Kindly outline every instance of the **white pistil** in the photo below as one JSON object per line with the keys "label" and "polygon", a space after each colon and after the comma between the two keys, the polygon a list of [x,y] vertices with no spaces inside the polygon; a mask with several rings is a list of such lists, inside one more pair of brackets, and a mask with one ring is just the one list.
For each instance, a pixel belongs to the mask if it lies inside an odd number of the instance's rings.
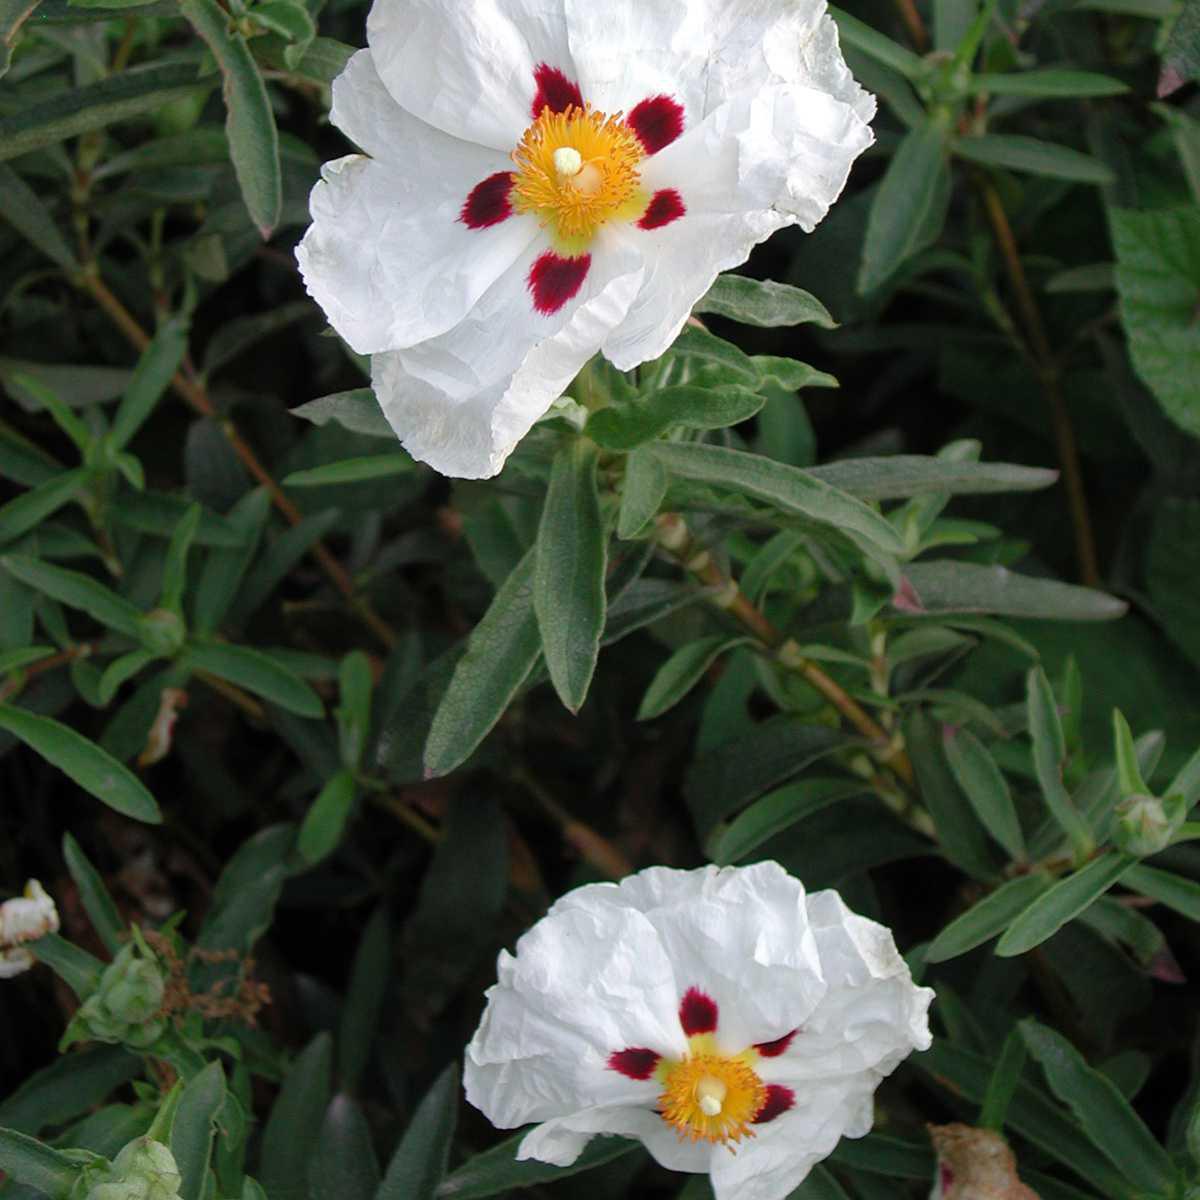
{"label": "white pistil", "polygon": [[724,1082],[711,1076],[706,1076],[700,1080],[696,1086],[696,1093],[701,1111],[710,1118],[717,1116],[722,1112],[723,1102],[727,1093],[727,1087]]}
{"label": "white pistil", "polygon": [[556,172],[560,178],[566,179],[576,177],[583,168],[583,160],[578,150],[568,146],[564,146],[555,150],[553,154],[553,161]]}

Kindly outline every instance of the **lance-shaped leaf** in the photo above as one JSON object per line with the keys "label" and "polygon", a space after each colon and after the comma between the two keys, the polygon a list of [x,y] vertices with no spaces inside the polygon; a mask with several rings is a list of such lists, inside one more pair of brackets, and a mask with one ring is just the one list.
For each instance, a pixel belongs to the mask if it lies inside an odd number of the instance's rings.
{"label": "lance-shaped leaf", "polygon": [[232,29],[229,15],[213,0],[180,0],[180,9],[212,51],[223,76],[223,91],[227,112],[226,130],[235,171],[247,209],[264,240],[268,238],[279,221],[282,205],[282,178],[277,129],[264,82],[242,34]]}
{"label": "lance-shaped leaf", "polygon": [[629,402],[602,409],[592,415],[586,426],[587,436],[608,449],[628,450],[652,441],[672,426],[709,430],[733,426],[753,416],[764,406],[765,397],[747,389],[732,387],[709,388],[681,385],[639,395]]}
{"label": "lance-shaped leaf", "polygon": [[142,613],[134,605],[89,576],[26,556],[13,554],[0,558],[0,568],[30,587],[66,605],[88,613],[101,623],[130,637],[139,638]]}
{"label": "lance-shaped leaf", "polygon": [[180,658],[180,663],[190,669],[205,671],[242,687],[300,716],[320,719],[324,711],[320,698],[299,676],[265,653],[248,647],[205,640],[196,640],[189,643]]}
{"label": "lance-shaped leaf", "polygon": [[9,1179],[33,1189],[51,1200],[67,1200],[82,1171],[82,1164],[67,1155],[24,1134],[8,1129],[0,1129],[0,1169]]}
{"label": "lance-shaped leaf", "polygon": [[451,1063],[436,1080],[419,1104],[390,1162],[375,1200],[433,1200],[446,1171],[451,1143],[456,1127],[460,1087],[458,1063]]}
{"label": "lance-shaped leaf", "polygon": [[985,72],[973,75],[970,82],[970,92],[1037,98],[1044,97],[1072,98],[1114,96],[1130,91],[1127,84],[1110,76],[1067,68],[1046,67],[1028,71],[998,74]]}
{"label": "lance-shaped leaf", "polygon": [[605,576],[607,565],[607,535],[602,516],[596,478],[597,452],[587,441],[578,438],[555,458],[536,542],[533,579],[533,602],[547,667],[559,697],[569,710],[576,713],[586,697],[596,665],[606,614]]}
{"label": "lance-shaped leaf", "polygon": [[40,198],[10,166],[0,164],[0,217],[8,221],[19,233],[39,250],[66,271],[72,272],[78,269],[78,263],[64,237]]}
{"label": "lance-shaped leaf", "polygon": [[1131,856],[1112,851],[1095,859],[1086,866],[1060,881],[1038,898],[1014,920],[996,947],[996,954],[1004,958],[1021,954],[1041,944],[1082,912],[1126,874],[1138,861]]}
{"label": "lance-shaped leaf", "polygon": [[134,819],[153,824],[162,821],[157,803],[141,782],[120,762],[103,749],[64,724],[15,706],[0,705],[0,729],[6,730],[28,745],[88,792],[115,810]]}
{"label": "lance-shaped leaf", "polygon": [[808,292],[796,287],[772,281],[761,281],[726,273],[718,277],[709,291],[694,307],[695,314],[713,314],[744,324],[762,327],[792,326],[805,323],[814,323],[826,329],[835,329],[837,324],[823,304]]}
{"label": "lance-shaped leaf", "polygon": [[466,649],[458,663],[435,714],[424,749],[425,768],[430,776],[446,774],[465,761],[497,722],[533,668],[541,652],[541,638],[533,604],[534,550],[529,550],[497,592],[490,607],[468,638]]}
{"label": "lance-shaped leaf", "polygon": [[94,929],[110,952],[114,954],[120,949],[125,931],[125,923],[122,919],[102,877],[84,853],[76,839],[68,831],[63,838],[63,857],[79,893],[81,900]]}
{"label": "lance-shaped leaf", "polygon": [[1037,490],[1053,485],[1058,477],[1058,471],[1001,463],[979,462],[968,459],[911,455],[854,458],[810,468],[810,474],[863,500],[906,499],[917,496],[945,494],[980,494]]}
{"label": "lance-shaped leaf", "polygon": [[209,1166],[215,1134],[215,1123],[226,1100],[226,1086],[221,1064],[213,1061],[188,1082],[179,1098],[170,1135],[170,1147],[182,1178],[178,1194],[181,1200],[201,1200],[209,1180]]}
{"label": "lance-shaped leaf", "polygon": [[926,950],[926,961],[935,962],[944,961],[967,952],[1005,931],[1014,920],[1039,896],[1048,890],[1052,882],[1042,874],[1030,874],[1009,880],[958,917],[947,926]]}
{"label": "lance-shaped leaf", "polygon": [[968,729],[947,728],[943,732],[943,745],[952,773],[984,826],[1014,860],[1025,858],[1024,838],[1007,782],[988,750]]}
{"label": "lance-shaped leaf", "polygon": [[71,501],[87,482],[88,472],[81,467],[57,475],[0,506],[0,544],[13,541],[37,526],[45,519]]}
{"label": "lance-shaped leaf", "polygon": [[151,67],[127,69],[99,82],[61,91],[46,99],[20,105],[15,112],[0,118],[0,160],[15,158],[36,149],[121,121],[154,112],[175,101],[202,94],[212,87],[212,81],[197,78],[194,64],[170,63]]}
{"label": "lance-shaped leaf", "polygon": [[1055,1095],[1070,1108],[1092,1142],[1141,1193],[1155,1195],[1172,1194],[1176,1183],[1176,1173],[1165,1150],[1107,1076],[1089,1066],[1075,1048],[1061,1035],[1029,1018],[1020,1023],[1021,1033],[1032,1056],[1038,1060]]}
{"label": "lance-shaped leaf", "polygon": [[940,121],[929,118],[905,134],[873,199],[868,220],[857,286],[859,293],[867,294],[879,287],[909,258],[931,240],[931,224],[936,237],[938,213],[944,206],[947,166],[945,129]]}
{"label": "lance-shaped leaf", "polygon": [[177,370],[187,349],[187,325],[179,320],[170,320],[163,325],[143,352],[117,409],[109,436],[110,445],[115,452],[123,449],[152,413]]}
{"label": "lance-shaped leaf", "polygon": [[333,422],[353,432],[395,441],[396,435],[383,413],[371,389],[361,388],[328,395],[305,403],[291,410],[291,414],[320,426]]}
{"label": "lance-shaped leaf", "polygon": [[745,452],[697,443],[661,443],[650,447],[651,451],[672,476],[738,490],[788,512],[859,535],[887,553],[903,553],[903,544],[895,530],[880,514],[855,498],[815,477],[808,471]]}
{"label": "lance-shaped leaf", "polygon": [[1111,169],[1098,159],[1061,145],[1022,135],[987,134],[960,138],[954,142],[954,152],[960,157],[985,165],[999,167],[1054,178],[1101,185],[1112,183],[1114,179]]}
{"label": "lance-shaped leaf", "polygon": [[1083,861],[1090,852],[1095,840],[1085,818],[1079,811],[1063,782],[1066,763],[1066,749],[1064,733],[1056,699],[1044,670],[1037,665],[1028,671],[1026,708],[1028,728],[1033,745],[1033,759],[1038,782],[1047,805],[1051,813],[1067,835],[1079,861]]}
{"label": "lance-shaped leaf", "polygon": [[665,469],[649,450],[639,449],[626,456],[617,524],[617,535],[622,539],[630,539],[639,536],[659,512],[668,487],[668,478]]}
{"label": "lance-shaped leaf", "polygon": [[715,661],[729,649],[752,640],[720,634],[698,639],[681,647],[661,666],[644,695],[636,719],[643,721],[658,717],[679,703],[703,677]]}

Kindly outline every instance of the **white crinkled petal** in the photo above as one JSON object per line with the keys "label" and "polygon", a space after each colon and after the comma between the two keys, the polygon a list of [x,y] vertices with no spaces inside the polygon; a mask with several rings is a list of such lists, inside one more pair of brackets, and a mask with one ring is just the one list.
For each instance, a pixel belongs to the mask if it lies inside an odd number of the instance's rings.
{"label": "white crinkled petal", "polygon": [[565,389],[625,315],[641,284],[643,267],[637,248],[619,244],[603,231],[593,247],[591,268],[578,296],[552,317],[534,311],[527,284],[529,270],[542,247],[532,246],[480,299],[466,318],[447,333],[407,349],[375,355],[372,360],[372,384],[383,411],[409,453],[445,475],[467,478],[487,478],[497,473],[514,447]]}
{"label": "white crinkled petal", "polygon": [[691,310],[721,272],[745,261],[753,247],[783,226],[794,223],[811,231],[843,189],[853,161],[874,139],[870,129],[851,105],[810,87],[789,83],[738,96],[644,164],[643,181],[647,192],[672,187],[680,193],[688,212],[680,219],[660,229],[644,231],[630,225],[619,235],[643,251],[648,264],[645,283],[625,320],[606,341],[603,354],[623,371],[663,354],[678,334]]}
{"label": "white crinkled petal", "polygon": [[623,1049],[646,1048],[661,1054],[682,1055],[686,1044],[676,1018],[677,1000],[673,967],[650,921],[636,910],[605,907],[561,909],[550,914],[519,939],[516,956],[500,955],[497,985],[489,990],[487,1010],[467,1053],[464,1079],[468,1099],[487,1114],[494,1124],[507,1128],[604,1105],[638,1105],[650,1109],[659,1090],[653,1080],[636,1081],[606,1067],[610,1055]]}
{"label": "white crinkled petal", "polygon": [[376,0],[368,14],[367,35],[381,77],[396,101],[423,120],[459,138],[507,152],[514,147],[531,120],[531,108],[536,92],[534,71],[542,62],[573,78],[562,0]]}
{"label": "white crinkled petal", "polygon": [[561,1166],[569,1166],[576,1160],[590,1139],[597,1134],[620,1135],[640,1140],[659,1164],[671,1170],[694,1173],[710,1171],[716,1153],[724,1152],[707,1144],[680,1139],[672,1128],[648,1107],[609,1106],[593,1108],[544,1122],[522,1139],[517,1159],[535,1159]]}
{"label": "white crinkled petal", "polygon": [[464,203],[476,184],[512,166],[504,155],[450,137],[408,114],[393,101],[377,78],[369,51],[359,51],[334,84],[333,121],[375,157],[353,155],[325,164],[310,200],[313,222],[296,252],[308,291],[321,305],[334,328],[357,352],[367,354],[410,346],[450,330],[501,275],[511,266],[539,233],[533,218],[515,216],[491,228],[471,229],[458,219]]}
{"label": "white crinkled petal", "polygon": [[777,83],[800,83],[823,90],[853,107],[864,122],[874,116],[875,100],[854,81],[838,49],[836,26],[826,13],[824,0],[663,0],[631,7],[621,20],[614,20],[609,9],[590,0],[565,0],[571,53],[585,98],[603,112],[627,111],[644,98],[665,92],[684,105],[688,127],[697,124],[739,92],[753,92]]}
{"label": "white crinkled petal", "polygon": [[631,907],[651,921],[675,971],[675,1008],[689,988],[697,987],[718,1004],[717,1042],[729,1053],[737,1053],[756,1042],[775,1040],[799,1026],[817,1006],[825,990],[816,943],[810,931],[803,886],[774,862],[743,868],[707,867],[693,872],[653,867],[628,878],[619,885],[593,885],[567,894],[552,911]]}

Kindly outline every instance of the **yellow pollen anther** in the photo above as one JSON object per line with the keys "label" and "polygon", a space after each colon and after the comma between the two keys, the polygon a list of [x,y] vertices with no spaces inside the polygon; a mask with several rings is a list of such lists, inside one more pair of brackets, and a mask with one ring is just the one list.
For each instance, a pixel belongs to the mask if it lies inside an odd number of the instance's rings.
{"label": "yellow pollen anther", "polygon": [[699,1051],[693,1045],[691,1058],[661,1065],[659,1077],[664,1085],[658,1101],[660,1114],[676,1131],[680,1138],[724,1144],[734,1143],[753,1135],[752,1123],[767,1097],[766,1087],[751,1066],[752,1052],[729,1056],[714,1052]]}
{"label": "yellow pollen anther", "polygon": [[560,254],[575,255],[583,253],[601,226],[613,219],[635,219],[643,213],[648,201],[640,186],[639,168],[644,152],[641,142],[618,114],[613,116],[573,106],[558,114],[546,107],[528,129],[512,156],[516,169],[512,198],[516,211],[533,213],[550,233]]}

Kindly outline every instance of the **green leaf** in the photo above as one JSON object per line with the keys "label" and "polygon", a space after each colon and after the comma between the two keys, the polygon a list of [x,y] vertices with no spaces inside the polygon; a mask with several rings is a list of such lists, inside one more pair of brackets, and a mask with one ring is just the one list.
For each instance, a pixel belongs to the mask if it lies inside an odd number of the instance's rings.
{"label": "green leaf", "polygon": [[946,169],[946,132],[941,122],[929,118],[905,134],[871,203],[856,290],[865,295],[878,289],[928,240],[924,235],[940,201],[943,189],[942,177]]}
{"label": "green leaf", "polygon": [[1114,708],[1112,714],[1115,760],[1117,765],[1118,785],[1122,797],[1134,795],[1150,795],[1150,789],[1142,777],[1133,736],[1128,723],[1119,709]]}
{"label": "green leaf", "polygon": [[733,426],[755,415],[765,403],[764,396],[742,388],[730,387],[710,388],[680,385],[640,394],[629,402],[604,408],[592,414],[585,428],[586,435],[606,449],[629,450],[652,441],[673,426],[707,430]]}
{"label": "green leaf", "polygon": [[140,639],[142,613],[130,603],[87,575],[22,555],[10,554],[0,558],[0,567],[30,587],[68,606],[88,613],[102,624],[136,639]]}
{"label": "green leaf", "polygon": [[120,762],[107,752],[69,727],[50,718],[8,705],[0,704],[0,727],[27,744],[81,787],[110,807],[128,817],[151,824],[158,824],[162,818],[157,803],[141,782]]}
{"label": "green leaf", "polygon": [[678,648],[659,669],[644,695],[636,717],[640,721],[651,720],[661,715],[679,703],[703,677],[716,660],[724,653],[735,646],[749,643],[751,639],[720,634],[698,639]]}
{"label": "green leaf", "polygon": [[517,1148],[528,1130],[507,1139],[491,1149],[470,1159],[442,1181],[434,1193],[437,1200],[476,1200],[569,1177],[611,1161],[639,1148],[639,1142],[619,1137],[601,1136],[592,1139],[570,1167],[557,1167],[535,1160],[516,1161]]}
{"label": "green leaf", "polygon": [[[118,525],[158,537],[169,538],[192,502],[181,497],[153,491],[139,492],[125,491],[116,498],[110,509],[111,516]],[[244,539],[230,522],[215,513],[204,510],[195,539],[200,545],[240,547]]]}
{"label": "green leaf", "polygon": [[226,1088],[223,1070],[220,1062],[212,1062],[187,1082],[179,1099],[170,1135],[170,1148],[182,1177],[179,1193],[180,1200],[201,1200],[205,1194],[215,1133],[215,1122],[226,1101]]}
{"label": "green leaf", "polygon": [[1127,603],[1103,592],[1051,580],[1014,574],[1005,567],[947,560],[911,563],[903,568],[908,585],[902,594],[893,598],[893,606],[906,613],[929,615],[947,613],[987,614],[1046,620],[1081,621],[1113,620],[1127,612]]}
{"label": "green leaf", "polygon": [[75,994],[79,1000],[87,998],[98,986],[106,964],[85,950],[55,933],[51,933],[26,944],[29,950],[55,973]]}
{"label": "green leaf", "polygon": [[286,1075],[265,1127],[258,1175],[263,1189],[270,1200],[309,1200],[308,1181],[308,1163],[319,1137],[330,1094],[332,1067],[332,1041],[328,1034],[317,1035],[296,1059]]}
{"label": "green leaf", "polygon": [[81,468],[60,473],[0,506],[0,544],[11,542],[38,526],[41,522],[75,498],[88,481],[89,472]]}
{"label": "green leaf", "polygon": [[1129,339],[1130,354],[1139,377],[1149,386],[1165,412],[1182,430],[1200,437],[1200,398],[1195,385],[1200,372],[1200,324],[1196,320],[1197,295],[1200,290],[1200,213],[1191,208],[1141,212],[1110,209],[1110,225],[1117,258],[1117,281],[1122,321]]}
{"label": "green leaf", "polygon": [[1193,880],[1184,878],[1169,872],[1138,863],[1125,874],[1123,881],[1130,889],[1163,904],[1193,921],[1200,922],[1200,884]]}
{"label": "green leaf", "polygon": [[55,388],[47,384],[44,375],[41,379],[35,375],[24,375],[18,372],[10,377],[10,383],[17,387],[18,393],[32,399],[37,409],[46,411],[58,426],[72,441],[81,455],[86,458],[91,450],[93,439],[92,433],[79,416],[63,402]]}
{"label": "green leaf", "polygon": [[356,1091],[367,1066],[389,980],[392,949],[391,931],[386,905],[380,905],[368,920],[356,952],[338,1029],[338,1071],[343,1088],[352,1092]]}
{"label": "green leaf", "polygon": [[379,1185],[379,1167],[375,1155],[370,1129],[360,1108],[350,1096],[341,1093],[334,1097],[326,1112],[309,1172],[309,1193],[311,1200],[372,1200]]}
{"label": "green leaf", "polygon": [[457,664],[433,720],[425,746],[424,761],[428,776],[444,775],[465,761],[497,722],[533,668],[541,652],[541,638],[533,604],[534,550],[528,551],[496,594],[487,612],[469,636],[464,654]]}
{"label": "green leaf", "polygon": [[1066,745],[1057,701],[1045,672],[1039,665],[1028,670],[1026,681],[1026,712],[1028,728],[1033,745],[1033,758],[1037,779],[1048,808],[1069,839],[1078,861],[1082,862],[1092,850],[1094,839],[1086,820],[1076,807],[1064,784],[1064,773],[1066,765]]}
{"label": "green leaf", "polygon": [[968,952],[1001,933],[1038,897],[1049,889],[1052,882],[1043,874],[1031,874],[1016,877],[1004,883],[946,926],[925,951],[926,962],[941,962]]}
{"label": "green leaf", "polygon": [[353,769],[360,764],[371,725],[372,696],[374,684],[369,658],[361,651],[354,651],[344,658],[339,668],[339,688],[340,704],[336,711],[342,759],[346,766]]}
{"label": "green leaf", "polygon": [[985,880],[996,877],[997,870],[992,853],[972,806],[965,803],[946,766],[938,730],[928,713],[918,710],[909,717],[906,729],[906,738],[923,799],[936,828],[936,836],[947,858],[976,879]]}
{"label": "green leaf", "polygon": [[[204,375],[211,375],[265,339],[280,333],[301,321],[313,318],[320,311],[307,299],[270,308],[265,311],[233,319],[215,332],[206,344],[203,362]],[[222,136],[221,140],[227,147],[227,140]],[[219,160],[226,161],[227,153]]]}
{"label": "green leaf", "polygon": [[55,653],[54,648],[45,646],[30,646],[7,651],[0,651],[0,675],[16,671],[26,666],[51,656]]}
{"label": "green leaf", "polygon": [[659,512],[666,494],[668,483],[667,473],[661,463],[647,449],[636,449],[625,458],[625,473],[622,481],[617,526],[618,537],[627,540],[640,536]]}
{"label": "green leaf", "polygon": [[46,1145],[27,1135],[8,1129],[0,1128],[0,1169],[12,1180],[36,1190],[52,1200],[67,1200],[81,1172],[81,1165],[65,1154]]}
{"label": "green leaf", "polygon": [[1128,86],[1119,79],[1096,73],[1064,68],[1047,67],[1022,72],[1001,74],[981,73],[971,76],[970,92],[1038,98],[1102,97],[1120,95],[1129,91]]}
{"label": "green leaf", "polygon": [[329,395],[310,401],[290,410],[292,416],[296,416],[320,426],[333,422],[353,432],[395,441],[397,436],[384,415],[371,388],[360,388]]}
{"label": "green leaf", "polygon": [[320,719],[325,712],[320,698],[307,684],[290,670],[266,654],[248,647],[212,641],[195,640],[188,643],[180,659],[180,664],[188,669],[205,671],[235,684],[299,716]]}
{"label": "green leaf", "polygon": [[1003,1130],[1008,1109],[1017,1088],[1026,1059],[1025,1043],[1020,1032],[1014,1028],[1006,1038],[988,1084],[978,1122],[979,1126],[999,1132]]}
{"label": "green leaf", "polygon": [[685,790],[699,834],[706,839],[714,826],[751,800],[791,778],[819,759],[845,746],[846,738],[839,730],[805,722],[789,714],[780,714],[754,726],[743,735],[722,743],[698,755],[689,770],[685,782]]}
{"label": "green leaf", "polygon": [[182,615],[183,596],[187,585],[187,561],[189,552],[198,527],[201,513],[199,504],[192,504],[176,528],[168,544],[163,569],[162,588],[159,603],[161,608]]}
{"label": "green leaf", "polygon": [[718,825],[706,843],[706,850],[710,858],[719,865],[734,863],[745,858],[766,841],[808,817],[844,799],[863,794],[870,789],[863,781],[842,778],[818,778],[799,780],[771,792],[755,801],[726,825]]}
{"label": "green leaf", "polygon": [[213,86],[212,81],[197,78],[195,65],[185,63],[170,63],[148,67],[128,68],[99,82],[63,90],[48,98],[19,106],[16,112],[0,118],[0,161],[21,156],[41,147],[53,144],[108,125],[152,113],[176,101],[203,95]]}
{"label": "green leaf", "polygon": [[208,914],[195,943],[202,948],[213,950],[235,950],[245,956],[270,925],[279,896],[288,874],[295,840],[295,829],[290,823],[266,827],[242,844],[222,872],[214,890]]}
{"label": "green leaf", "polygon": [[1099,160],[1070,148],[1023,135],[986,134],[959,138],[954,141],[953,148],[955,154],[972,162],[1054,178],[1101,185],[1111,184],[1115,178],[1110,168]]}
{"label": "green leaf", "polygon": [[910,79],[920,79],[924,72],[924,64],[918,55],[881,34],[855,17],[834,6],[830,6],[828,11],[836,22],[841,39],[845,42]]}
{"label": "green leaf", "polygon": [[301,826],[298,839],[298,850],[308,864],[316,864],[333,852],[340,843],[357,794],[357,787],[353,774],[345,769],[329,779],[307,812]]}
{"label": "green leaf", "polygon": [[125,932],[125,924],[100,874],[88,859],[72,834],[68,831],[63,838],[63,858],[78,890],[80,899],[95,931],[107,949],[114,955],[121,947]]}
{"label": "green leaf", "polygon": [[819,300],[808,292],[792,286],[771,281],[760,281],[725,273],[718,277],[710,290],[692,309],[697,314],[713,314],[744,324],[762,327],[777,327],[813,323],[832,331],[838,324]]}
{"label": "green leaf", "polygon": [[830,1157],[832,1161],[853,1169],[881,1175],[893,1180],[904,1179],[928,1180],[934,1176],[936,1165],[933,1152],[927,1145],[919,1145],[877,1133],[858,1139],[843,1138]]}
{"label": "green leaf", "polygon": [[550,678],[563,704],[574,714],[584,703],[595,668],[606,617],[607,534],[602,516],[596,476],[598,456],[595,447],[578,438],[555,457],[534,551],[533,604]]}
{"label": "green leaf", "polygon": [[1109,852],[1093,860],[1084,867],[1058,882],[1032,902],[1012,923],[996,947],[995,953],[1002,958],[1022,954],[1039,945],[1076,917],[1126,874],[1138,860],[1125,854]]}
{"label": "green leaf", "polygon": [[18,233],[69,274],[78,270],[79,264],[55,222],[39,197],[12,168],[0,164],[0,217],[8,221]]}
{"label": "green leaf", "polygon": [[289,487],[314,487],[346,484],[410,473],[416,464],[408,454],[398,452],[393,454],[382,454],[356,458],[323,465],[316,468],[294,472],[283,479],[282,483]]}
{"label": "green leaf", "polygon": [[122,450],[151,415],[178,369],[188,346],[187,325],[182,320],[172,319],[163,324],[139,358],[136,368],[117,409],[109,436],[109,442],[114,452]]}
{"label": "green leaf", "polygon": [[6,74],[11,63],[13,50],[23,25],[39,4],[40,0],[0,0],[0,79]]}
{"label": "green leaf", "polygon": [[393,1155],[375,1200],[433,1200],[446,1173],[450,1149],[457,1122],[460,1087],[460,1067],[452,1061],[443,1071],[422,1099]]}
{"label": "green leaf", "polygon": [[268,239],[279,221],[282,207],[282,179],[278,136],[273,113],[262,77],[241,33],[230,29],[230,16],[213,0],[179,0],[179,8],[206,43],[216,59],[224,80],[223,91],[227,112],[226,130],[235,171],[248,212],[264,240]]}
{"label": "green leaf", "polygon": [[225,618],[230,608],[243,598],[243,578],[255,559],[261,538],[271,510],[271,498],[266,488],[260,487],[245,494],[229,513],[228,520],[241,536],[241,545],[231,548],[215,547],[207,554],[193,597],[193,629],[200,634],[212,634]]}
{"label": "green leaf", "polygon": [[1007,464],[911,455],[853,458],[809,468],[811,475],[862,500],[875,501],[944,494],[958,495],[1032,491],[1052,486],[1058,479],[1058,471]]}
{"label": "green leaf", "polygon": [[96,1044],[73,1051],[32,1074],[0,1104],[0,1125],[26,1134],[36,1134],[46,1127],[63,1126],[104,1103],[113,1091],[137,1075],[141,1069],[141,1059],[120,1046]]}
{"label": "green leaf", "polygon": [[286,0],[263,0],[250,8],[250,15],[253,20],[290,41],[300,43],[302,48],[307,46],[315,36],[316,28],[310,15],[303,5]]}
{"label": "green leaf", "polygon": [[814,477],[811,472],[745,452],[697,443],[661,443],[650,447],[651,451],[671,475],[736,490],[770,503],[782,511],[797,514],[817,522],[860,535],[888,553],[902,553],[903,545],[896,531],[881,515],[858,500]]}
{"label": "green leaf", "polygon": [[1069,1107],[1092,1142],[1138,1190],[1146,1193],[1164,1195],[1173,1191],[1176,1174],[1165,1151],[1111,1081],[1104,1075],[1088,1066],[1080,1054],[1066,1039],[1030,1018],[1020,1021],[1020,1030],[1030,1052],[1043,1067],[1051,1089],[1058,1098]]}
{"label": "green leaf", "polygon": [[943,734],[943,745],[951,771],[985,828],[1014,860],[1023,860],[1026,854],[1023,835],[1007,782],[990,753],[968,729],[955,729],[947,727]]}

